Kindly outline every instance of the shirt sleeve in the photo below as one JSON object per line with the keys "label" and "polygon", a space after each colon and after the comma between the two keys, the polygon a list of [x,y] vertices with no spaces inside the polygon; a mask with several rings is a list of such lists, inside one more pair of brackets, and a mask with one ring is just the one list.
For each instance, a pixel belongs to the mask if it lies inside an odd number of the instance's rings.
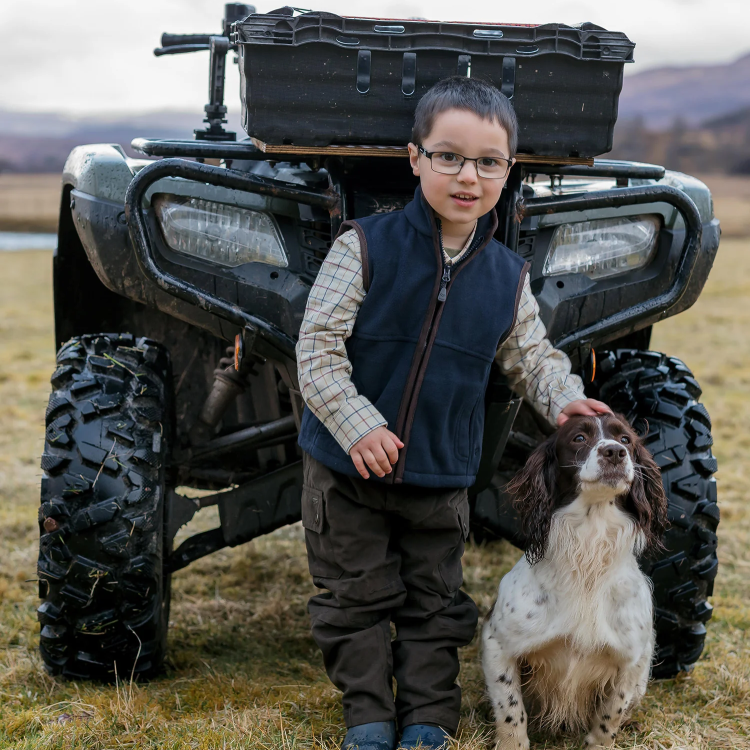
{"label": "shirt sleeve", "polygon": [[387,421],[365,396],[359,395],[351,380],[352,368],[345,346],[345,340],[351,335],[359,309],[365,296],[359,240],[355,230],[349,230],[340,236],[333,244],[319,272],[308,298],[296,349],[299,382],[303,399],[312,412],[331,433],[343,450],[348,454],[353,444],[377,427],[387,425]]}
{"label": "shirt sleeve", "polygon": [[571,362],[565,353],[553,347],[546,335],[546,329],[539,316],[539,306],[531,291],[528,274],[524,281],[516,325],[508,338],[497,351],[495,360],[513,389],[522,396],[549,422],[555,427],[557,415],[570,403],[586,398],[581,377],[571,373]]}

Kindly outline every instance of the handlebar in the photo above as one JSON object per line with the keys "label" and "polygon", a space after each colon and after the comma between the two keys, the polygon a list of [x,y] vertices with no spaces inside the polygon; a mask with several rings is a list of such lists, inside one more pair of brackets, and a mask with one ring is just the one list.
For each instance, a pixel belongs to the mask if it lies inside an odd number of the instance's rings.
{"label": "handlebar", "polygon": [[176,46],[189,45],[209,45],[212,34],[177,34],[163,33],[161,39],[161,44],[163,48]]}
{"label": "handlebar", "polygon": [[231,24],[256,12],[255,6],[242,3],[227,3],[224,9],[225,17],[223,23],[223,32],[215,34],[179,34],[163,33],[161,39],[161,47],[154,50],[155,57],[170,54],[180,54],[210,49],[210,43],[211,36],[229,36]]}
{"label": "handlebar", "polygon": [[198,51],[210,50],[211,37],[215,35],[207,34],[176,34],[164,33],[161,38],[161,47],[154,49],[154,55],[158,57],[166,55],[190,53]]}
{"label": "handlebar", "polygon": [[175,54],[191,53],[197,51],[210,50],[210,44],[185,44],[183,45],[175,45],[167,47],[163,47],[154,49],[154,55],[158,57],[161,56]]}

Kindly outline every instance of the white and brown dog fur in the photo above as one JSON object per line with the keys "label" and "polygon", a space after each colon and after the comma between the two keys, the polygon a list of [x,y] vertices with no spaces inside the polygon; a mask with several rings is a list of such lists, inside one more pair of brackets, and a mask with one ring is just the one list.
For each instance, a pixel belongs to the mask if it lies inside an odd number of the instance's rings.
{"label": "white and brown dog fur", "polygon": [[621,724],[645,693],[654,649],[652,594],[650,582],[639,569],[637,558],[659,547],[666,522],[667,503],[657,465],[623,416],[607,414],[595,417],[572,417],[531,455],[525,467],[509,485],[527,537],[527,553],[501,581],[497,598],[483,628],[483,669],[495,716],[497,750],[516,750],[529,748],[527,729],[530,720],[545,730],[589,730],[583,744],[587,747],[611,747]]}

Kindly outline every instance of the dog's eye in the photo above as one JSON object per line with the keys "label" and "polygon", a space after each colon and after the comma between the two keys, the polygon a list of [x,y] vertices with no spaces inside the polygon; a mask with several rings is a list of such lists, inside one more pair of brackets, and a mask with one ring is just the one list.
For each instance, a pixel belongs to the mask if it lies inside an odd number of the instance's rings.
{"label": "dog's eye", "polygon": [[579,442],[577,443],[585,442],[586,438],[583,434],[578,434],[573,438],[573,442]]}
{"label": "dog's eye", "polygon": [[627,435],[623,435],[621,438],[621,442],[624,444],[630,444],[630,439]]}

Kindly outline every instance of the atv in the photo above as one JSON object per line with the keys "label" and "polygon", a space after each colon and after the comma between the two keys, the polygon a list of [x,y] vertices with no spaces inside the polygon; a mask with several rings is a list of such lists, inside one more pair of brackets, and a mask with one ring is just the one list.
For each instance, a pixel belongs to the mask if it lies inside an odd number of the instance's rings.
{"label": "atv", "polygon": [[[64,167],[58,241],[53,263],[57,361],[47,413],[39,519],[40,651],[48,672],[76,679],[112,679],[116,669],[145,677],[159,672],[166,654],[171,576],[201,557],[300,521],[301,453],[296,441],[302,410],[294,348],[309,290],[343,220],[404,207],[416,187],[401,148],[359,141],[343,145],[324,140],[332,126],[313,119],[302,122],[300,138],[241,139],[225,130],[224,75],[227,54],[237,51],[247,77],[259,70],[248,63],[269,40],[280,40],[273,54],[292,54],[294,29],[320,35],[334,23],[355,23],[329,14],[310,15],[285,8],[264,15],[245,5],[229,4],[219,34],[163,36],[157,55],[210,51],[210,95],[204,127],[186,140],[135,139],[132,146],[147,158],[130,158],[118,144],[75,147]],[[717,560],[718,510],[710,416],[700,401],[701,387],[683,361],[648,349],[653,325],[692,306],[704,286],[718,248],[719,230],[709,190],[697,179],[653,165],[594,158],[577,146],[556,154],[554,144],[520,153],[499,203],[497,239],[532,263],[531,284],[551,341],[568,354],[588,393],[630,418],[661,468],[671,524],[661,553],[640,563],[653,582],[657,652],[652,674],[659,679],[690,670],[703,650]],[[523,536],[504,487],[550,430],[493,369],[486,395],[483,445],[479,475],[470,491],[473,540],[505,538],[523,550]],[[476,75],[486,51],[506,43],[497,81],[519,109],[539,103],[521,82],[549,27],[485,27],[470,31],[457,70]],[[359,32],[333,32],[334,51],[355,55],[356,92],[365,106],[376,82],[382,38],[390,51],[411,22],[376,22],[369,50],[360,49],[372,19],[357,19]],[[577,64],[590,65],[593,48],[601,61],[632,49],[597,26],[553,28],[555,51],[567,40],[585,38]],[[399,106],[419,92],[418,52],[398,52]],[[174,544],[177,531],[208,506],[218,506],[219,525]],[[243,93],[247,123],[262,89],[257,81]],[[294,103],[279,106],[282,127],[299,126]],[[537,132],[540,140],[569,122],[559,113]],[[536,56],[532,74],[553,58]],[[535,38],[513,42],[513,34],[533,34]],[[297,78],[316,59],[295,67]],[[318,127],[311,144],[302,136]]]}

